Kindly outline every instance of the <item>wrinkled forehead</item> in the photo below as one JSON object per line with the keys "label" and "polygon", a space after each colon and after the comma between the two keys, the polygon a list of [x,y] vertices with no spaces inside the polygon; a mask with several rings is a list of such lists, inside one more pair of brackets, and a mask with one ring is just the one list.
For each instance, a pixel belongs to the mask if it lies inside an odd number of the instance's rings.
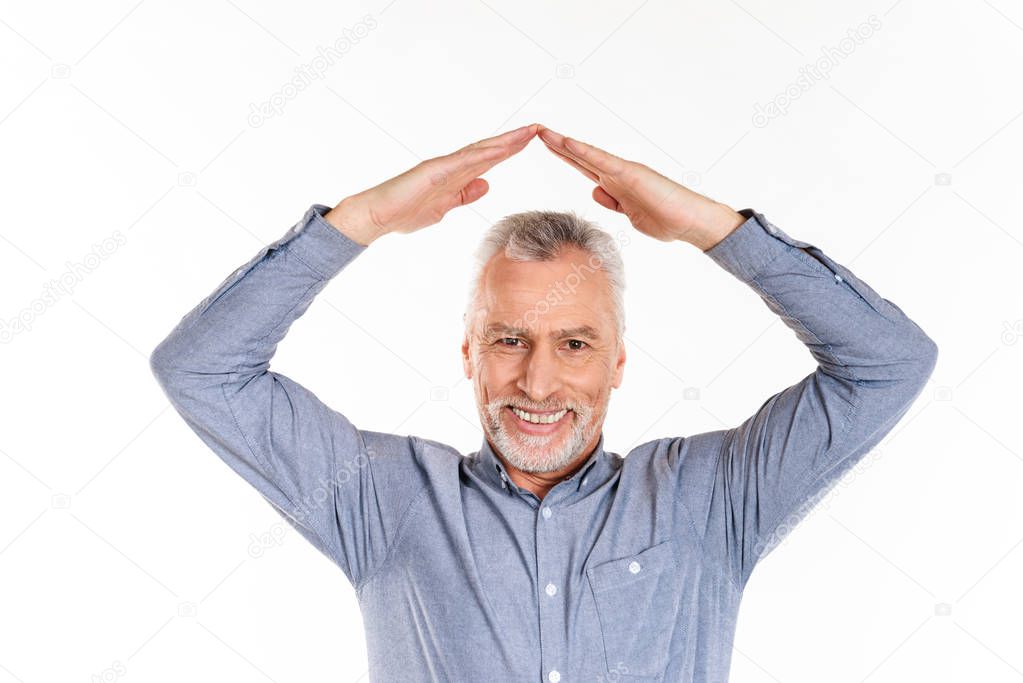
{"label": "wrinkled forehead", "polygon": [[512,328],[517,331],[546,336],[554,330],[575,330],[603,335],[610,333],[605,329],[614,325],[613,307],[607,274],[594,265],[588,254],[578,249],[566,249],[553,261],[515,261],[498,253],[486,265],[481,275],[476,321],[480,333]]}

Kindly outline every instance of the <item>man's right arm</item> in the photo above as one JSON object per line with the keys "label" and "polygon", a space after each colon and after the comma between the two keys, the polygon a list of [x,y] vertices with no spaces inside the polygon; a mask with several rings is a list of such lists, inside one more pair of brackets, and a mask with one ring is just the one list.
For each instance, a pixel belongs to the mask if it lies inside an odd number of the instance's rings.
{"label": "man's right arm", "polygon": [[345,416],[327,407],[308,389],[268,367],[278,344],[324,286],[377,238],[386,233],[408,233],[439,222],[448,210],[477,200],[489,190],[480,174],[523,149],[536,132],[535,124],[470,144],[453,153],[421,162],[408,171],[342,201],[334,209],[316,204],[283,238],[260,251],[182,319],[150,356],[151,368],[175,408],[197,435],[228,465],[255,487],[298,531],[339,566],[357,589],[374,573],[387,556],[409,510],[428,487],[415,453],[416,438],[356,429]]}
{"label": "man's right arm", "polygon": [[415,466],[412,437],[359,430],[342,414],[329,408],[304,386],[268,367],[278,344],[324,286],[366,248],[323,219],[329,207],[317,204],[281,239],[261,250],[187,314],[151,354],[151,368],[164,391],[185,422],[219,457],[269,501],[295,529],[340,567],[355,587],[380,564],[401,524],[403,513],[425,485]]}

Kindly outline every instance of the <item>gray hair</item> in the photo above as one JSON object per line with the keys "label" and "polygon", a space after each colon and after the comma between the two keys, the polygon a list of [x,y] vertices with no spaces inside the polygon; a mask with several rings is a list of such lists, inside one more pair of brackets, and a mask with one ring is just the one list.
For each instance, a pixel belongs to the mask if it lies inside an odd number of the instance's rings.
{"label": "gray hair", "polygon": [[[475,252],[475,267],[471,282],[467,306],[463,316],[467,333],[473,324],[479,308],[479,284],[484,267],[493,256],[500,252],[510,259],[518,261],[550,261],[557,258],[562,248],[574,246],[589,254],[587,265],[581,270],[603,270],[608,280],[616,327],[617,339],[621,342],[625,329],[624,294],[625,282],[624,267],[618,247],[613,237],[595,224],[578,216],[573,212],[559,212],[534,210],[507,215],[490,228],[485,234]],[[536,303],[538,309],[547,302],[542,300]]]}

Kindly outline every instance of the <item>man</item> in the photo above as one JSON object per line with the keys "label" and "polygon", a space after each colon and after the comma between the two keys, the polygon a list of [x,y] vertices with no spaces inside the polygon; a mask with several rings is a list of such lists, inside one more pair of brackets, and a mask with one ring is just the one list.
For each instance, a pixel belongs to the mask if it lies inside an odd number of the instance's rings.
{"label": "man", "polygon": [[[152,369],[178,412],[212,450],[270,501],[294,527],[341,568],[358,593],[373,681],[725,681],[740,599],[754,565],[835,481],[888,433],[918,396],[936,363],[937,345],[898,308],[812,244],[793,239],[753,210],[734,211],[637,164],[534,124],[425,162],[332,208],[315,203],[295,227],[240,268],[185,317],[151,355]],[[440,221],[450,209],[475,201],[489,190],[480,174],[524,148],[537,134],[551,151],[594,183],[593,198],[604,207],[625,214],[637,230],[660,241],[691,243],[748,286],[790,327],[818,362],[815,372],[767,399],[750,418],[732,429],[647,441],[623,457],[604,449],[602,426],[612,389],[620,386],[624,364],[621,260],[606,234],[571,214],[532,212],[506,217],[484,237],[462,345],[465,374],[473,381],[485,437],[480,450],[467,456],[436,440],[359,429],[295,381],[268,368],[277,343],[333,277],[384,233],[409,233]],[[676,297],[666,276],[667,300]]]}

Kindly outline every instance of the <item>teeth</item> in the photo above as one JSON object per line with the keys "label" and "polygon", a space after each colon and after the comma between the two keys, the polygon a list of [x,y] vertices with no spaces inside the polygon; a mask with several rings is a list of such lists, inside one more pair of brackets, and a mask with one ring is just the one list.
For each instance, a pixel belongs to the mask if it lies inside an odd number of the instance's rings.
{"label": "teeth", "polygon": [[519,417],[524,420],[532,423],[541,424],[547,424],[556,422],[562,418],[567,412],[567,408],[549,415],[537,415],[526,412],[512,406],[512,411]]}

